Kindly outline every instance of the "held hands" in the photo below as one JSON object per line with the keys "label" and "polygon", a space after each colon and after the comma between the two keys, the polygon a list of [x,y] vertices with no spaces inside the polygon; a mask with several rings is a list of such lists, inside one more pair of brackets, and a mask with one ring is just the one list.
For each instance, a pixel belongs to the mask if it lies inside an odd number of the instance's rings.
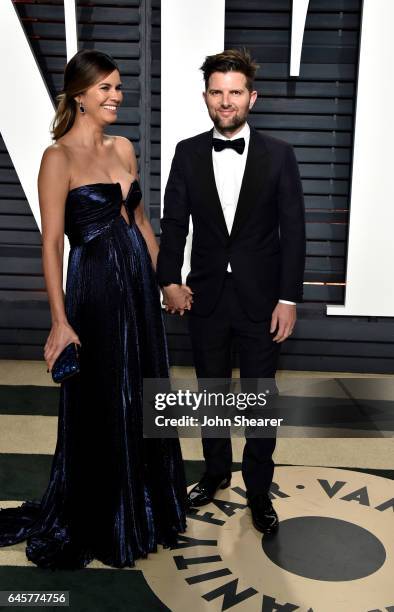
{"label": "held hands", "polygon": [[193,292],[187,285],[183,284],[182,285],[176,284],[171,284],[162,288],[163,296],[163,302],[165,306],[165,310],[173,314],[177,312],[182,316],[186,310],[190,310],[193,299]]}
{"label": "held hands", "polygon": [[81,343],[77,335],[70,325],[66,322],[60,323],[53,323],[52,327],[44,348],[44,358],[48,367],[48,372],[51,372],[53,366],[57,358],[67,345],[73,342],[81,346]]}
{"label": "held hands", "polygon": [[273,311],[271,321],[270,333],[274,333],[276,330],[276,334],[272,340],[278,343],[282,342],[292,334],[296,321],[296,305],[280,303],[278,303]]}

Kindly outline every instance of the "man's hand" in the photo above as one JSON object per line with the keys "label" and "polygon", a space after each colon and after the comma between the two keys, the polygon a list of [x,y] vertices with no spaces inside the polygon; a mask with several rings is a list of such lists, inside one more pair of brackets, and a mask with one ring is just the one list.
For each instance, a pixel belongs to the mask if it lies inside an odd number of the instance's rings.
{"label": "man's hand", "polygon": [[296,305],[278,303],[272,314],[270,332],[272,333],[277,332],[273,340],[278,343],[283,342],[288,336],[292,334],[296,321]]}
{"label": "man's hand", "polygon": [[187,285],[171,284],[162,288],[163,294],[163,301],[166,311],[173,314],[176,312],[183,316],[185,310],[190,310],[193,300],[192,296],[193,292]]}

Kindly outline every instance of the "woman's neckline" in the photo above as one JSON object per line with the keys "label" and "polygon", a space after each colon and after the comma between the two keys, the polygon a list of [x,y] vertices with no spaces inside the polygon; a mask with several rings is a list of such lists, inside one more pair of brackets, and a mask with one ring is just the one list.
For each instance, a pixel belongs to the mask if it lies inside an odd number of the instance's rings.
{"label": "woman's neckline", "polygon": [[118,185],[120,189],[122,197],[122,202],[125,202],[127,199],[132,187],[134,183],[138,182],[138,179],[133,179],[131,182],[127,192],[126,197],[127,198],[123,199],[123,193],[121,183],[117,181],[118,182],[99,182],[83,184],[73,188],[68,191],[68,194],[83,188],[96,186],[101,185],[109,186]]}

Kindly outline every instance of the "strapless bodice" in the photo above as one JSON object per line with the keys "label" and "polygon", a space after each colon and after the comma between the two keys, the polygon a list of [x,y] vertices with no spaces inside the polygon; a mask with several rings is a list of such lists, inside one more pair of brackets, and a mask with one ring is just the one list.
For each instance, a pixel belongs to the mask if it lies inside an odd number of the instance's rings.
{"label": "strapless bodice", "polygon": [[125,205],[130,224],[134,222],[134,210],[141,200],[142,194],[138,180],[136,178],[131,184],[124,202],[120,183],[98,183],[82,185],[70,190],[67,196],[65,210],[65,232],[69,239],[71,247],[84,244],[105,232],[117,218],[121,217],[121,206]]}

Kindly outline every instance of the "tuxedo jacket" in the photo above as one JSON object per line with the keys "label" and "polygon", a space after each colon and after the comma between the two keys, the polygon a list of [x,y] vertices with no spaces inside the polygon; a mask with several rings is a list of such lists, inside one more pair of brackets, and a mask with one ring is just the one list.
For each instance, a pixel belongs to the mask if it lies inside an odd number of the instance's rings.
{"label": "tuxedo jacket", "polygon": [[213,129],[182,141],[177,144],[164,196],[164,212],[161,221],[161,237],[157,268],[159,286],[182,282],[181,271],[190,215],[193,222],[193,235],[191,255],[191,270],[185,282],[194,292],[192,309],[194,314],[204,316],[212,312],[219,298],[229,261],[231,266],[235,288],[250,319],[257,321],[270,317],[278,299],[300,302],[302,298],[305,251],[305,226],[303,192],[297,164],[292,146],[285,142],[260,133],[251,126],[249,144],[245,168],[231,233],[228,232],[215,181],[212,157]]}

